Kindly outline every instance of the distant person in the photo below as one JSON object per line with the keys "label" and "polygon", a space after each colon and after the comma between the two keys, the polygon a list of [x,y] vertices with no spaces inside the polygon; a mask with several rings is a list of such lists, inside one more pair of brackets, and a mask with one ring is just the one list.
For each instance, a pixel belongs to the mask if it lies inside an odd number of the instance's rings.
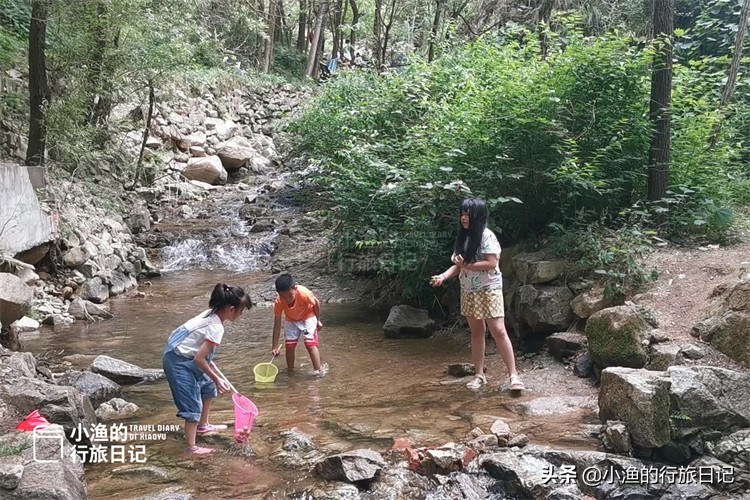
{"label": "distant person", "polygon": [[249,297],[241,287],[219,283],[214,287],[209,300],[209,309],[189,320],[170,334],[163,355],[163,367],[178,411],[177,416],[185,420],[185,431],[189,453],[199,456],[211,454],[215,449],[196,446],[196,435],[210,434],[226,429],[227,425],[213,425],[209,423],[209,416],[212,400],[220,393],[224,393],[230,390],[229,384],[217,373],[213,359],[217,345],[221,344],[224,333],[223,322],[236,320],[253,305]]}
{"label": "distant person", "polygon": [[504,324],[504,302],[502,284],[502,274],[499,268],[501,249],[499,242],[495,234],[487,228],[488,212],[485,202],[480,199],[465,199],[461,207],[458,232],[451,261],[455,264],[446,271],[431,278],[431,285],[440,286],[448,279],[454,276],[459,276],[461,292],[461,313],[466,317],[471,333],[471,343],[472,359],[476,375],[466,386],[472,390],[478,390],[487,383],[484,367],[485,349],[485,332],[488,327],[509,373],[510,379],[510,390],[515,391],[523,390],[524,386],[516,370],[514,352]]}
{"label": "distant person", "polygon": [[320,319],[320,303],[313,293],[304,286],[295,284],[291,274],[283,274],[276,279],[275,285],[277,292],[274,309],[274,321],[272,341],[272,353],[277,356],[280,351],[280,336],[282,324],[282,314],[284,318],[284,336],[286,360],[288,369],[293,371],[295,364],[295,350],[299,339],[303,338],[305,346],[310,357],[315,375],[324,375],[325,371],[321,363],[318,345],[318,334],[323,325]]}
{"label": "distant person", "polygon": [[364,67],[365,64],[360,53],[356,51],[353,64],[357,67]]}

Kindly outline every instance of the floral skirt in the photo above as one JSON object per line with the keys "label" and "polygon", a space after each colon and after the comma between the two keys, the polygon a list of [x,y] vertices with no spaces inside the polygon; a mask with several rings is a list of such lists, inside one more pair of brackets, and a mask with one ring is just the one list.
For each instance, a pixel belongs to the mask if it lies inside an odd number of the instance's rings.
{"label": "floral skirt", "polygon": [[461,291],[461,314],[465,316],[480,319],[489,319],[493,318],[504,317],[504,298],[502,289],[489,289],[471,292]]}

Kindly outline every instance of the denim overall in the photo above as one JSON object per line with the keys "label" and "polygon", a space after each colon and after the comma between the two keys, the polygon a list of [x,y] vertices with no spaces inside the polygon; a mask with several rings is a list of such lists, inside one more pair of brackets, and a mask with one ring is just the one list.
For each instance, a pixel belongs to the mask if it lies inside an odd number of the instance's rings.
{"label": "denim overall", "polygon": [[[172,332],[169,337],[163,355],[163,368],[171,390],[173,399],[178,409],[177,416],[191,422],[198,422],[203,407],[202,400],[216,397],[218,393],[215,383],[198,367],[193,358],[189,358],[178,354],[175,349],[191,332],[183,325]],[[215,352],[213,344],[206,358],[208,363],[212,362]]]}

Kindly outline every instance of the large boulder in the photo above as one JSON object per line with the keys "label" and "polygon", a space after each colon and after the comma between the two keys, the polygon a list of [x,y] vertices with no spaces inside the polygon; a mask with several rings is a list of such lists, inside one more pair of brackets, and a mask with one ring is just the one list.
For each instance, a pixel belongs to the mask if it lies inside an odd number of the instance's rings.
{"label": "large boulder", "polygon": [[106,401],[119,396],[121,392],[121,387],[112,381],[96,373],[79,371],[70,371],[57,380],[58,385],[63,386],[70,386],[75,388],[87,396],[95,408]]}
{"label": "large boulder", "polygon": [[385,467],[386,463],[382,456],[378,453],[372,450],[366,449],[359,449],[327,457],[315,465],[315,471],[322,479],[344,481],[351,483],[365,482],[372,481],[381,470]]}
{"label": "large boulder", "polygon": [[706,444],[708,454],[736,468],[741,469],[746,471],[750,471],[750,429],[743,429],[722,438],[718,442]]}
{"label": "large boulder", "polygon": [[226,141],[239,133],[240,129],[236,123],[228,120],[227,121],[217,118],[206,118],[205,123],[205,127],[210,136],[212,134],[221,142]]}
{"label": "large boulder", "polygon": [[648,365],[645,367],[650,370],[661,371],[665,371],[671,366],[679,365],[683,364],[683,357],[681,347],[676,344],[667,343],[665,344],[657,344],[652,346]]}
{"label": "large boulder", "polygon": [[635,368],[642,368],[648,363],[648,355],[642,342],[646,339],[647,326],[645,321],[638,313],[636,309],[630,306],[618,306],[601,310],[590,317],[587,321],[585,328],[589,349],[596,364],[601,367],[620,366]]}
{"label": "large boulder", "polygon": [[247,139],[241,136],[237,136],[224,143],[217,145],[217,154],[227,172],[233,172],[247,166],[252,159],[257,155],[251,142]]}
{"label": "large boulder", "polygon": [[96,424],[95,413],[90,401],[83,393],[72,387],[63,387],[27,377],[19,377],[12,383],[0,385],[0,394],[5,402],[14,407],[20,415],[25,415],[36,409],[50,422],[62,425],[69,434],[79,425],[85,429],[89,429]]}
{"label": "large boulder", "polygon": [[204,157],[194,157],[189,159],[187,166],[181,173],[189,180],[195,180],[214,185],[221,185],[226,184],[228,175],[219,156],[212,155]]}
{"label": "large boulder", "polygon": [[0,273],[0,324],[7,326],[24,317],[31,307],[33,299],[33,290],[19,278],[13,274],[7,273]]}
{"label": "large boulder", "polygon": [[88,498],[84,474],[83,462],[75,458],[73,446],[67,441],[65,429],[58,425],[52,425],[44,429],[44,433],[36,436],[32,433],[14,432],[0,437],[0,449],[18,451],[0,459],[0,498],[11,500],[84,500]]}
{"label": "large boulder", "polygon": [[91,256],[85,246],[76,246],[66,251],[63,255],[63,263],[65,267],[72,268],[76,268],[83,265]]}
{"label": "large boulder", "polygon": [[88,370],[99,374],[119,384],[133,384],[157,379],[163,377],[163,370],[157,369],[144,369],[139,366],[104,355],[99,355],[94,360]]}
{"label": "large boulder", "polygon": [[669,378],[662,372],[658,372],[619,367],[605,368],[601,374],[601,383],[599,397],[599,416],[602,422],[619,420],[626,424],[635,445],[644,448],[658,448],[667,444],[670,440],[670,409]]}
{"label": "large boulder", "polygon": [[431,336],[435,328],[435,322],[429,317],[429,313],[425,310],[406,305],[401,305],[392,307],[388,318],[383,327],[386,338],[426,338]]}
{"label": "large boulder", "polygon": [[525,285],[518,289],[513,295],[513,313],[516,324],[516,332],[521,333],[529,332],[538,333],[546,333],[563,331],[567,329],[574,319],[570,305],[574,294],[565,286]]}
{"label": "large boulder", "polygon": [[691,434],[697,429],[708,429],[726,432],[739,428],[750,427],[750,375],[722,368],[707,366],[672,366],[667,371],[671,381],[670,390],[672,404],[673,424],[677,433],[685,435]]}
{"label": "large boulder", "polygon": [[529,254],[518,254],[513,259],[513,264],[515,275],[523,284],[539,284],[548,283],[556,280],[564,273],[566,265],[564,261],[560,260],[548,259],[543,251]]}
{"label": "large boulder", "polygon": [[124,400],[120,398],[115,398],[103,403],[97,408],[95,413],[98,419],[103,422],[108,422],[114,420],[118,420],[128,418],[139,411],[139,407],[135,404]]}

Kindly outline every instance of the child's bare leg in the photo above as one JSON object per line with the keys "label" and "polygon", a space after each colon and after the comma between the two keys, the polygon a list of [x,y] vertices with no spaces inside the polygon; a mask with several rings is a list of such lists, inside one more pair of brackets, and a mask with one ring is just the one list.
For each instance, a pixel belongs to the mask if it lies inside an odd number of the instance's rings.
{"label": "child's bare leg", "polygon": [[310,357],[314,370],[319,371],[321,368],[320,354],[317,346],[313,346],[305,345],[306,348]]}
{"label": "child's bare leg", "polygon": [[202,409],[200,419],[197,426],[206,426],[208,423],[210,409],[214,398],[202,399]]}
{"label": "child's bare leg", "polygon": [[286,346],[286,350],[285,351],[286,357],[287,367],[290,371],[294,369],[295,359],[295,351],[296,345],[292,346]]}
{"label": "child's bare leg", "polygon": [[185,420],[185,431],[187,442],[188,448],[193,448],[196,444],[196,437],[198,422],[192,422]]}

